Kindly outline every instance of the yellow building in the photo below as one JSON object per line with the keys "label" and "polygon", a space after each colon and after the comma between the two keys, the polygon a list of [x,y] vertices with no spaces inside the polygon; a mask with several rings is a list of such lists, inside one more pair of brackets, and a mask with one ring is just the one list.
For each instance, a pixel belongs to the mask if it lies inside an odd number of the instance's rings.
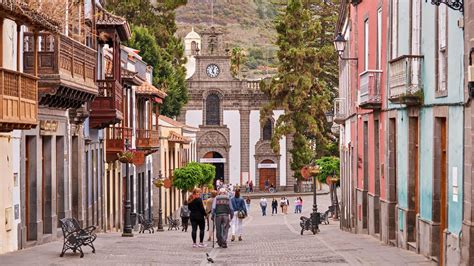
{"label": "yellow building", "polygon": [[[174,170],[185,165],[191,161],[195,161],[196,157],[195,152],[195,142],[198,129],[183,124],[165,116],[160,116],[159,120],[160,142],[160,151],[157,160],[161,163],[153,165],[159,174],[158,177],[169,181],[165,182],[166,186],[160,188],[154,187],[154,191],[153,206],[153,216],[156,222],[159,214],[159,206],[161,206],[163,216],[163,220],[166,224],[169,216],[173,216],[178,219],[180,214],[174,213],[179,209],[183,202],[183,195],[181,191],[173,187],[168,186],[173,176]],[[161,189],[161,198],[159,197]]]}

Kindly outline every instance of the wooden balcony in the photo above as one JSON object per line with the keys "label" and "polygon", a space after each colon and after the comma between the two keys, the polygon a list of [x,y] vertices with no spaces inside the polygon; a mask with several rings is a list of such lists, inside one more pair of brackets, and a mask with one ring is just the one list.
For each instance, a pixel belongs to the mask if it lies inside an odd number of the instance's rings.
{"label": "wooden balcony", "polygon": [[120,127],[110,127],[105,129],[106,135],[106,158],[107,162],[111,162],[117,160],[117,154],[125,151],[126,149],[125,145],[127,138],[130,144],[132,140],[132,128]]}
{"label": "wooden balcony", "polygon": [[0,68],[0,132],[8,132],[17,129],[30,129],[35,127],[38,123],[38,106],[37,101],[38,89],[37,78],[31,75],[22,73],[16,71]]}
{"label": "wooden balcony", "polygon": [[380,109],[382,105],[381,94],[381,77],[382,71],[378,70],[368,70],[360,74],[360,87],[359,85],[360,92],[359,107],[365,109]]}
{"label": "wooden balcony", "polygon": [[393,103],[411,105],[417,105],[421,104],[423,100],[422,81],[423,56],[413,55],[404,55],[390,61],[389,91],[389,100]]}
{"label": "wooden balcony", "polygon": [[136,138],[136,145],[137,149],[150,150],[154,150],[158,149],[160,143],[159,136],[159,131],[157,130],[153,130],[137,129],[136,132],[137,133]]}
{"label": "wooden balcony", "polygon": [[[76,108],[81,107],[84,103],[92,101],[98,93],[98,89],[95,80],[97,60],[97,52],[83,44],[74,40],[67,36],[60,34],[53,34],[47,33],[39,33],[40,43],[38,53],[38,69],[39,81],[38,100],[40,105],[61,109]],[[24,71],[33,75],[34,71],[33,33],[26,32],[24,35]]]}
{"label": "wooden balcony", "polygon": [[118,81],[111,79],[105,80],[98,80],[97,83],[99,87],[99,94],[94,100],[91,105],[90,126],[93,128],[104,128],[110,125],[118,123],[123,120],[123,90],[121,85]]}
{"label": "wooden balcony", "polygon": [[334,122],[338,124],[342,124],[344,123],[347,116],[347,114],[345,106],[346,102],[345,98],[336,98],[334,101]]}

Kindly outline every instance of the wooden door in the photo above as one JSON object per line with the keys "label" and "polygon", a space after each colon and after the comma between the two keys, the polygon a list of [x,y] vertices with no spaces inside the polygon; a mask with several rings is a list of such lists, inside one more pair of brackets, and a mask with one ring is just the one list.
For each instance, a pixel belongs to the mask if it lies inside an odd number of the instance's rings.
{"label": "wooden door", "polygon": [[276,169],[272,168],[263,168],[259,169],[259,188],[262,192],[265,188],[265,180],[269,179],[269,187],[272,183],[276,188]]}
{"label": "wooden door", "polygon": [[444,256],[445,258],[444,249],[445,243],[443,233],[447,226],[447,146],[446,123],[446,119],[442,119],[440,122],[440,130],[441,130],[440,134],[441,140],[440,139],[441,147],[441,163],[440,167],[441,171],[440,176],[440,225],[439,229],[440,247],[439,245],[440,251],[440,255],[439,264],[444,266]]}

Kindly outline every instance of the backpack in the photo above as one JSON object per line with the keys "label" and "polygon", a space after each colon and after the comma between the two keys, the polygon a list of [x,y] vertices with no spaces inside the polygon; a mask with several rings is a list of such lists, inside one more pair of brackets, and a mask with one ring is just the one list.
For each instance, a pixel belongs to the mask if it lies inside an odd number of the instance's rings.
{"label": "backpack", "polygon": [[186,217],[184,218],[190,217],[190,211],[188,207],[188,206],[185,205],[181,207],[180,216],[182,217]]}

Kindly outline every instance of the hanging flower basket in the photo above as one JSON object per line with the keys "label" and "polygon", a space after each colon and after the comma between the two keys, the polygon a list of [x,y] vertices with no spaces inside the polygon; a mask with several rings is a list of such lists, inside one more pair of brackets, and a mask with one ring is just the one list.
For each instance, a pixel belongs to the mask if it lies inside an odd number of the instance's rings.
{"label": "hanging flower basket", "polygon": [[159,188],[163,186],[164,186],[164,180],[162,179],[155,179],[154,182],[153,182],[156,187]]}
{"label": "hanging flower basket", "polygon": [[145,153],[141,151],[135,151],[134,150],[133,155],[132,163],[137,166],[143,165],[145,162]]}
{"label": "hanging flower basket", "polygon": [[129,151],[124,151],[126,152],[118,153],[117,156],[119,161],[123,163],[132,163],[134,158],[134,156],[133,152]]}

